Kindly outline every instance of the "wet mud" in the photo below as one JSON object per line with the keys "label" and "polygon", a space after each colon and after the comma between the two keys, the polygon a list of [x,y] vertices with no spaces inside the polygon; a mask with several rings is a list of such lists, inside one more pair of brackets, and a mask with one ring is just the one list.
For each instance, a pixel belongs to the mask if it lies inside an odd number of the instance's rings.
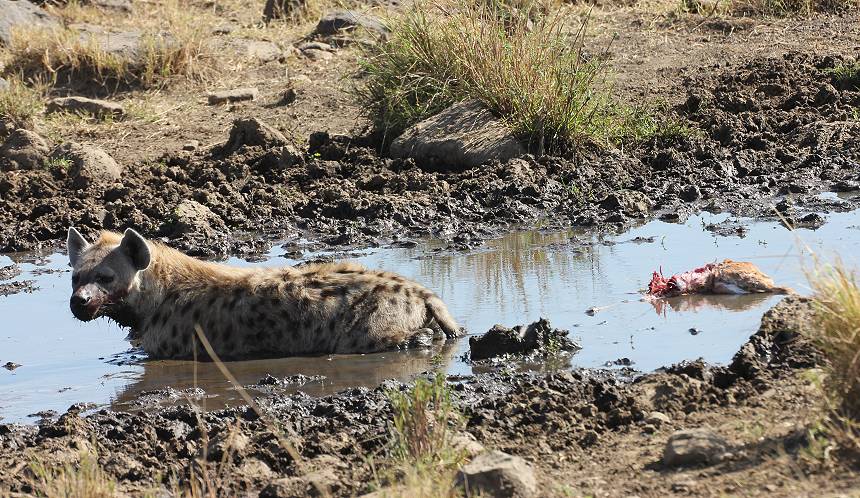
{"label": "wet mud", "polygon": [[313,133],[306,150],[300,151],[263,126],[238,121],[224,145],[197,151],[170,152],[157,160],[126,166],[120,182],[96,183],[81,190],[63,168],[0,172],[0,253],[58,246],[71,224],[87,232],[133,226],[149,237],[162,237],[194,255],[259,254],[274,240],[289,240],[295,254],[322,246],[360,246],[411,243],[412,239],[432,235],[448,240],[453,248],[470,247],[515,225],[542,223],[549,227],[567,225],[624,225],[652,216],[679,222],[698,210],[771,217],[778,211],[791,223],[813,227],[821,221],[813,212],[851,209],[858,204],[852,199],[837,202],[815,194],[858,189],[860,125],[851,112],[860,104],[860,91],[836,86],[829,70],[839,63],[837,58],[790,54],[777,58],[764,58],[714,71],[685,83],[690,95],[673,112],[690,133],[647,143],[634,149],[586,152],[569,157],[526,157],[463,171],[425,172],[408,160],[390,160],[379,154],[368,139]]}
{"label": "wet mud", "polygon": [[[375,389],[356,388],[316,399],[304,393],[278,394],[278,387],[319,380],[305,377],[292,379],[262,379],[252,390],[264,386],[271,391],[257,400],[267,416],[275,417],[302,458],[299,463],[276,440],[270,429],[250,407],[240,407],[204,413],[187,404],[149,411],[117,412],[102,410],[82,417],[88,407],[75,405],[57,419],[47,418],[37,426],[0,425],[0,482],[12,492],[31,492],[28,465],[22,454],[51,465],[76,460],[82,450],[97,453],[99,464],[129,492],[167,487],[167,475],[187,480],[189,459],[225,465],[222,492],[229,494],[254,494],[267,487],[277,477],[296,477],[295,483],[302,485],[301,477],[323,467],[332,473],[325,483],[333,496],[352,496],[367,492],[377,483],[368,455],[383,456],[389,443],[385,435],[392,415],[389,392],[409,387],[392,380]],[[590,369],[544,373],[513,373],[503,369],[473,376],[449,376],[448,381],[466,421],[465,428],[479,443],[534,459],[544,475],[552,472],[540,464],[541,456],[571,447],[588,450],[612,435],[642,432],[653,410],[674,418],[729,405],[741,411],[758,404],[796,374],[798,369],[820,365],[820,356],[804,339],[803,332],[811,317],[811,306],[806,298],[789,297],[765,314],[761,326],[725,368],[700,361],[686,362],[640,376],[617,371]],[[737,451],[728,464],[742,466],[745,452]],[[299,497],[309,490],[301,486],[289,493]],[[194,400],[194,393],[173,393]],[[659,461],[648,464],[659,469]]]}

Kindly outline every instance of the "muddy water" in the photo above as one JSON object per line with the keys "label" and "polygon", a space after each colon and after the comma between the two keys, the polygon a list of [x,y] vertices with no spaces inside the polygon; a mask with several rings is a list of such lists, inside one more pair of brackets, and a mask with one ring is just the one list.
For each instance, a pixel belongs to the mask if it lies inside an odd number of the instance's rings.
{"label": "muddy water", "polygon": [[[469,254],[445,252],[440,241],[429,241],[412,248],[376,249],[362,252],[353,258],[367,265],[402,273],[437,291],[449,305],[454,316],[475,335],[498,323],[512,325],[547,317],[555,327],[565,328],[584,348],[571,359],[571,366],[597,367],[627,358],[635,369],[647,371],[685,359],[703,358],[714,363],[725,363],[756,328],[761,314],[781,298],[777,296],[723,296],[675,298],[658,306],[640,300],[638,290],[645,287],[653,270],[662,267],[667,274],[725,258],[753,261],[779,283],[807,293],[803,266],[811,250],[827,256],[838,252],[848,264],[854,264],[860,245],[860,216],[855,212],[828,215],[828,222],[817,230],[798,230],[795,235],[773,223],[740,220],[742,236],[717,235],[705,227],[717,223],[736,226],[726,215],[703,214],[678,225],[654,221],[622,234],[600,236],[581,232],[541,233],[536,231],[513,233]],[[0,366],[8,361],[23,365],[11,372],[0,368],[0,418],[3,422],[36,420],[34,413],[47,410],[64,411],[73,403],[87,402],[96,407],[134,408],[142,399],[165,403],[181,401],[196,384],[206,392],[196,398],[210,409],[238,402],[238,396],[212,364],[174,361],[146,361],[144,354],[130,349],[123,330],[105,320],[82,324],[73,319],[66,305],[71,282],[64,254],[0,256],[0,267],[16,262],[23,271],[15,280],[35,280],[39,290],[0,298]],[[227,364],[242,384],[254,384],[268,373],[280,378],[296,374],[326,376],[295,387],[313,395],[330,393],[352,386],[373,386],[387,378],[404,379],[434,367],[466,375],[473,369],[459,358],[468,348],[467,338],[434,350],[237,362]],[[284,251],[277,247],[264,264],[277,265],[297,262],[280,256]],[[593,306],[599,309],[593,316],[584,312]],[[157,394],[140,398],[139,394],[153,391]],[[234,260],[234,264],[253,264]]]}

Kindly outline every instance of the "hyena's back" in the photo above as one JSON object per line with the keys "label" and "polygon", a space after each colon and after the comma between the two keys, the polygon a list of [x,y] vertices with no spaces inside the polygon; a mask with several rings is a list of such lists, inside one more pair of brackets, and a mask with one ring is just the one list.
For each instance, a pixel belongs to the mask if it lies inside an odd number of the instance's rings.
{"label": "hyena's back", "polygon": [[[290,268],[260,270],[227,285],[216,285],[203,295],[178,296],[176,305],[163,312],[188,316],[185,322],[160,318],[160,310],[153,317],[173,326],[161,328],[157,322],[152,324],[159,333],[147,334],[142,338],[145,349],[163,357],[184,357],[193,354],[188,335],[198,323],[214,348],[227,358],[244,358],[306,354],[374,352],[397,347],[430,328],[452,337],[459,335],[459,328],[442,301],[432,292],[420,285],[396,274],[370,270],[353,263],[337,263]],[[202,301],[208,305],[201,310],[198,306]],[[147,345],[151,340],[159,343]]]}

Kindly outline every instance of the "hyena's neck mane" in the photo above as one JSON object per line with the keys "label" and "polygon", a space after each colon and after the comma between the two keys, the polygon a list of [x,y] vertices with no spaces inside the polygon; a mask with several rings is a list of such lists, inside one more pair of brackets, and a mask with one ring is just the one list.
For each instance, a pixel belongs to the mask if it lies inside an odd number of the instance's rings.
{"label": "hyena's neck mane", "polygon": [[159,243],[150,243],[152,254],[152,260],[149,268],[140,273],[141,282],[140,289],[142,294],[149,295],[153,298],[169,298],[168,294],[186,294],[185,297],[192,297],[196,295],[220,288],[246,285],[250,277],[259,271],[258,269],[233,267],[217,263],[198,260]]}

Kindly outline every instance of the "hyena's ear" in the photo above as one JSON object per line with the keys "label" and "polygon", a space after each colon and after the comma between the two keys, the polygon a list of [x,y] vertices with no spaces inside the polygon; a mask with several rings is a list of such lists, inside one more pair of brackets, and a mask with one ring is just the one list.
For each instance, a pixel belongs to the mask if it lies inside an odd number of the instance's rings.
{"label": "hyena's ear", "polygon": [[69,257],[71,267],[75,267],[82,253],[89,245],[89,242],[73,227],[68,228],[67,243],[67,250]]}
{"label": "hyena's ear", "polygon": [[145,270],[149,266],[151,259],[151,254],[150,249],[146,241],[139,233],[130,228],[125,231],[119,247],[121,251],[125,253],[131,260],[135,268],[139,271]]}

